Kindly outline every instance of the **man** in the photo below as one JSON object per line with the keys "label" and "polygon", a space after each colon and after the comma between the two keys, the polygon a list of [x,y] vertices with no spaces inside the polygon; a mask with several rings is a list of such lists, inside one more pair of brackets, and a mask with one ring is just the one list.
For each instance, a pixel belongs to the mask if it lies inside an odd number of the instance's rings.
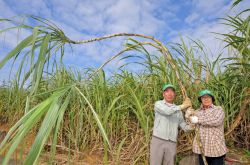
{"label": "man", "polygon": [[164,99],[162,100],[156,101],[154,108],[155,112],[155,116],[153,132],[152,138],[150,146],[150,165],[174,165],[175,158],[176,154],[176,146],[178,131],[178,125],[185,131],[189,130],[193,130],[193,127],[187,124],[184,120],[181,110],[185,109],[191,106],[191,102],[189,98],[185,99],[182,105],[176,105],[173,103],[176,96],[176,87],[171,84],[165,84],[162,89],[163,91],[163,95]]}
{"label": "man", "polygon": [[[194,139],[193,146],[193,152],[199,155],[199,164],[204,165],[201,154],[203,153],[208,164],[209,165],[224,165],[224,160],[227,149],[225,144],[224,131],[224,118],[225,116],[222,107],[214,105],[215,98],[213,94],[210,90],[202,90],[199,94],[198,99],[202,106],[196,111],[188,110],[185,116],[189,118],[191,123],[196,124],[199,128],[197,133]],[[201,146],[198,145],[201,144]]]}

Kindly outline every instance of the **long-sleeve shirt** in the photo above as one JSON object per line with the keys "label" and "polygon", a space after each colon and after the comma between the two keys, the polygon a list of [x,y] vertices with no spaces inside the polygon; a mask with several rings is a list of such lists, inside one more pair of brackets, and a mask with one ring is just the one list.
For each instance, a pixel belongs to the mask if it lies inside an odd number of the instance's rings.
{"label": "long-sleeve shirt", "polygon": [[[218,157],[223,155],[226,154],[227,150],[225,143],[224,132],[224,117],[225,117],[223,109],[219,106],[217,106],[211,105],[207,110],[202,107],[196,111],[195,112],[195,116],[199,117],[198,118],[198,123],[200,139],[205,156],[212,157]],[[193,152],[199,154],[201,154],[200,148],[198,144],[197,134],[194,139],[193,146]]]}
{"label": "long-sleeve shirt", "polygon": [[178,130],[179,125],[184,131],[192,130],[193,128],[184,121],[183,115],[180,109],[180,106],[176,106],[178,105],[168,103],[164,100],[158,100],[160,101],[156,101],[154,108],[155,114],[154,126],[153,131],[153,136],[166,140],[170,140],[174,142],[178,141],[177,140]]}

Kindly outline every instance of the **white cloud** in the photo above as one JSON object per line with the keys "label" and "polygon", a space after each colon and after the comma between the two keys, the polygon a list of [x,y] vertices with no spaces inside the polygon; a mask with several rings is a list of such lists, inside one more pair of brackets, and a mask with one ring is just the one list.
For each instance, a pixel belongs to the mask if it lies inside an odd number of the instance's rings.
{"label": "white cloud", "polygon": [[[205,46],[207,54],[208,52],[208,57],[212,60],[216,59],[219,54],[223,52],[223,56],[227,56],[227,50],[225,49],[224,48],[226,44],[222,41],[223,37],[217,34],[213,34],[216,32],[217,33],[225,33],[229,32],[230,28],[225,25],[221,24],[222,23],[218,21],[214,21],[214,22],[207,23],[199,26],[200,27],[194,28],[190,28],[180,31],[179,34],[184,37],[184,41],[188,43],[188,38],[192,38],[194,40],[200,40]],[[180,37],[175,37],[173,40],[173,41],[178,42],[180,42]],[[176,34],[171,34],[174,36],[176,36]]]}
{"label": "white cloud", "polygon": [[199,14],[198,14],[195,12],[189,15],[189,16],[185,18],[185,22],[189,24],[191,24],[195,21],[200,17]]}
{"label": "white cloud", "polygon": [[210,0],[209,2],[206,0],[193,0],[192,2],[196,9],[202,14],[209,14],[213,13],[213,15],[214,15],[221,10],[222,10],[222,9],[228,1],[226,0]]}
{"label": "white cloud", "polygon": [[15,12],[13,12],[9,6],[2,0],[0,0],[0,9],[1,13],[0,11],[0,17],[4,18],[12,16],[15,16],[16,15]]}
{"label": "white cloud", "polygon": [[[67,24],[84,33],[86,32],[90,34],[106,34],[120,32],[139,32],[139,30],[146,29],[145,31],[151,35],[155,35],[158,30],[164,25],[165,27],[164,21],[157,17],[153,15],[155,11],[162,5],[158,2],[153,3],[148,0],[144,1],[126,0],[128,1],[121,0],[115,1],[107,0],[109,1],[80,1],[76,4],[73,2],[68,5],[61,1],[51,1],[51,6],[57,6],[53,8],[53,13],[54,17],[51,19]],[[167,11],[169,15],[170,11]],[[163,15],[166,12],[162,12]]]}
{"label": "white cloud", "polygon": [[[71,38],[76,40],[81,39],[88,39],[92,37],[100,36],[100,34],[109,34],[123,32],[129,32],[140,33],[148,35],[157,35],[164,26],[167,30],[167,26],[164,21],[158,18],[153,15],[153,11],[157,9],[157,3],[152,3],[148,1],[138,1],[128,0],[130,1],[119,0],[111,3],[111,1],[103,1],[97,2],[89,1],[79,2],[76,6],[73,2],[70,6],[65,6],[65,4],[60,1],[53,1],[53,5],[57,7],[55,13],[61,13],[60,19],[53,18],[53,22],[54,22],[64,29],[65,33]],[[86,60],[90,61],[94,61],[99,64],[105,61],[120,50],[122,49],[122,45],[123,41],[120,37],[116,39],[111,39],[97,43],[92,43],[87,45],[78,46],[74,46],[74,53],[65,56],[66,61],[72,61],[73,64],[75,61],[84,63]],[[72,11],[72,6],[75,6],[75,11],[73,8],[73,12],[66,12],[68,11]],[[170,11],[167,12],[170,14]]]}
{"label": "white cloud", "polygon": [[197,27],[208,22],[214,21],[214,19],[222,18],[223,17],[227,14],[229,13],[231,4],[228,0],[213,0],[209,1],[209,3],[205,0],[193,0],[191,4],[192,6],[192,8],[190,8],[190,14],[186,16],[185,21],[188,25],[194,27],[194,26]]}

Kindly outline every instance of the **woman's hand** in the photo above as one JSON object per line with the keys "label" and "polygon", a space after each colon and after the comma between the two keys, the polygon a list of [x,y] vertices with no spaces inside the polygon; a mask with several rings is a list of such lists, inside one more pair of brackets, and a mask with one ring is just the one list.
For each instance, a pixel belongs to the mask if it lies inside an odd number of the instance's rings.
{"label": "woman's hand", "polygon": [[198,122],[198,117],[196,116],[190,116],[189,119],[192,124],[197,124]]}

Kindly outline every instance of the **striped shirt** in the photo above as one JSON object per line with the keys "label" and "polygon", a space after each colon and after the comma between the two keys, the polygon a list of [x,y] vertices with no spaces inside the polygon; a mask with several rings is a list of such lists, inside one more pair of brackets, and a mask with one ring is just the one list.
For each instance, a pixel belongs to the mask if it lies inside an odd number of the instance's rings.
{"label": "striped shirt", "polygon": [[[218,157],[223,155],[226,154],[227,150],[225,143],[224,132],[224,119],[225,115],[223,110],[220,106],[216,106],[212,105],[207,109],[205,109],[202,107],[196,111],[195,112],[195,116],[199,117],[198,118],[198,123],[197,127],[199,127],[199,131],[200,141],[201,142],[204,155],[210,157]],[[197,137],[198,139],[197,134],[194,139],[193,146],[193,152],[199,154],[201,154],[200,148],[198,144]]]}

